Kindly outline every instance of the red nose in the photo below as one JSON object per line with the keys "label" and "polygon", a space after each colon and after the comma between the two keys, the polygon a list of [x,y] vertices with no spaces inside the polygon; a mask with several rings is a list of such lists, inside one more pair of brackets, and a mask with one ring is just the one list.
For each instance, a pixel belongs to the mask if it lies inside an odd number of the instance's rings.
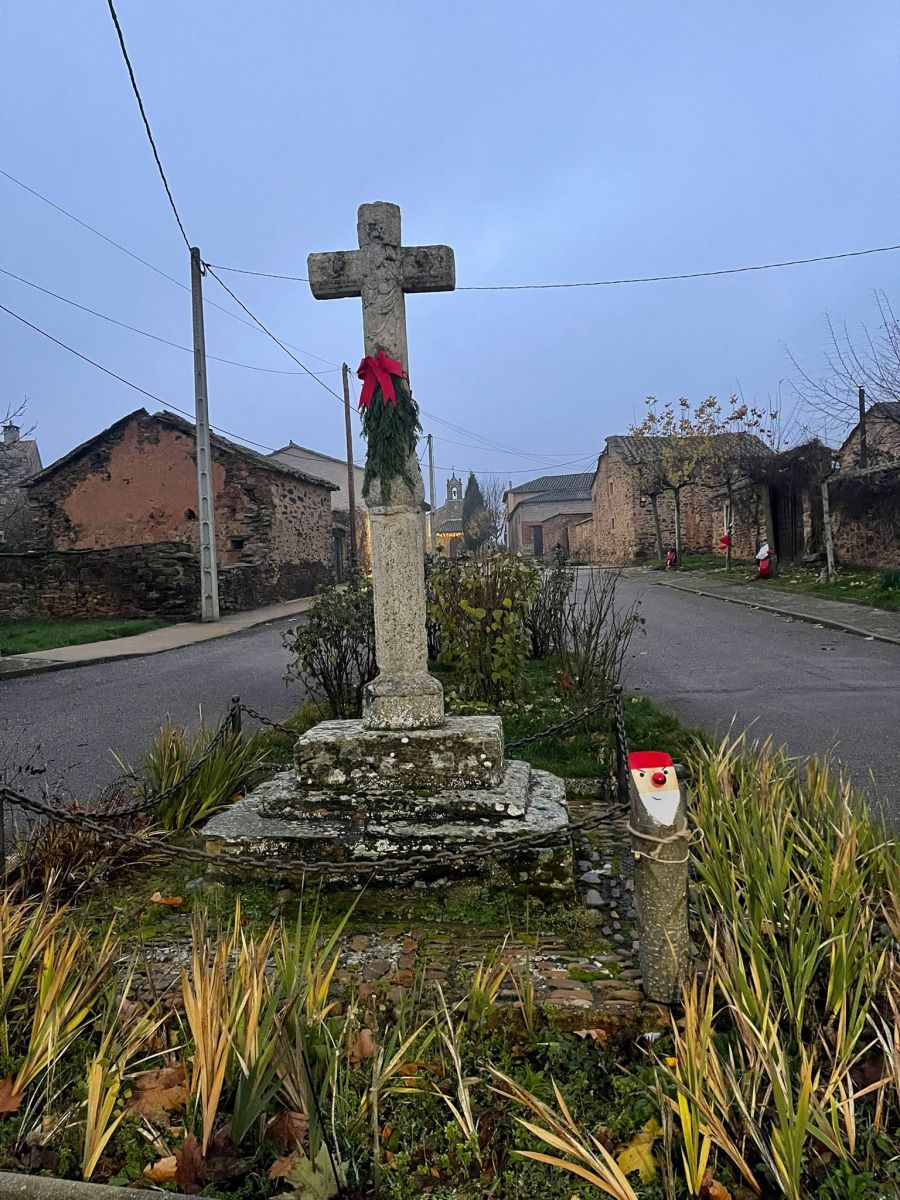
{"label": "red nose", "polygon": [[654,785],[658,787],[664,785],[667,781],[667,777],[664,771],[657,771],[652,774],[651,780]]}

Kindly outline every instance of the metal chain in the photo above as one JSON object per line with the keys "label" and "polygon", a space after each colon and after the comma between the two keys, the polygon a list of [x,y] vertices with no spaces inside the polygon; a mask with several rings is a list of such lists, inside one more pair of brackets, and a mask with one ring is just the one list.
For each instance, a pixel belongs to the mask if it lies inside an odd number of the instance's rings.
{"label": "metal chain", "polygon": [[53,821],[71,825],[97,834],[100,838],[145,847],[148,851],[181,861],[193,861],[210,866],[271,870],[289,870],[322,877],[369,874],[400,874],[425,868],[468,864],[471,860],[503,854],[522,848],[543,848],[568,840],[573,833],[587,831],[606,823],[612,817],[622,814],[618,805],[554,830],[520,835],[480,847],[467,846],[459,851],[397,858],[387,857],[371,863],[349,862],[337,863],[325,861],[306,862],[299,859],[252,855],[213,854],[183,846],[168,846],[142,834],[114,830],[84,815],[56,810],[8,787],[1,787],[0,791],[10,801],[27,810]]}
{"label": "metal chain", "polygon": [[[138,803],[124,808],[104,812],[104,817],[117,820],[149,813],[167,800],[174,796],[196,775],[224,739],[230,728],[230,718],[224,718],[216,733],[198,759],[171,785],[159,793],[154,793]],[[125,779],[136,779],[135,775],[127,775]]]}
{"label": "metal chain", "polygon": [[295,730],[266,716],[247,705],[240,703],[238,707],[244,713],[261,724],[296,739],[301,735]]}
{"label": "metal chain", "polygon": [[614,718],[616,749],[616,775],[617,793],[620,803],[625,804],[628,800],[628,780],[627,776],[628,758],[628,746],[624,715],[623,694],[623,689],[621,685],[617,685],[613,690],[612,699],[614,710]]}
{"label": "metal chain", "polygon": [[519,749],[545,738],[559,734],[579,724],[580,722],[614,702],[614,696],[608,696],[579,713],[569,717],[556,724],[527,737],[506,744],[506,750]]}

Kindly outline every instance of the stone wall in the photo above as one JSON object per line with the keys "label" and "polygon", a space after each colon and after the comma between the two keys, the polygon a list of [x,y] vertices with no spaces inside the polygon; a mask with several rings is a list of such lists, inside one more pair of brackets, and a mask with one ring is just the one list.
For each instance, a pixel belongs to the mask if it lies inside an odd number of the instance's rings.
{"label": "stone wall", "polygon": [[900,566],[900,464],[846,477],[836,476],[829,482],[829,496],[835,557],[838,564],[878,568],[886,566]]}
{"label": "stone wall", "polygon": [[196,552],[183,544],[168,542],[96,550],[32,552],[0,555],[0,619],[7,621],[159,616],[175,618],[196,616],[199,593],[199,573]]}
{"label": "stone wall", "polygon": [[567,554],[571,552],[571,536],[573,528],[585,519],[587,515],[584,511],[574,513],[564,513],[558,514],[542,522],[543,530],[543,545],[545,554],[549,554],[559,545]]}
{"label": "stone wall", "polygon": [[569,552],[571,557],[584,562],[593,562],[595,557],[593,519],[589,518],[572,525],[569,529]]}
{"label": "stone wall", "polygon": [[[193,620],[199,616],[199,569],[196,549],[183,543],[166,542],[87,550],[63,551],[38,551],[0,555],[0,621],[151,617]],[[246,610],[310,594],[319,586],[331,582],[331,568],[313,562],[226,566],[219,569],[220,608],[223,613]]]}

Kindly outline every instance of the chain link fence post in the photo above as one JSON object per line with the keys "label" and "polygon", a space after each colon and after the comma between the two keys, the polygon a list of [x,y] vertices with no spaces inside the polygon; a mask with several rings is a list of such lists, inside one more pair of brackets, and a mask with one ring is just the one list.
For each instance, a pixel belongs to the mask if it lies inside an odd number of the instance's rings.
{"label": "chain link fence post", "polygon": [[242,708],[239,695],[231,696],[229,719],[231,733],[236,736],[240,736],[242,731]]}

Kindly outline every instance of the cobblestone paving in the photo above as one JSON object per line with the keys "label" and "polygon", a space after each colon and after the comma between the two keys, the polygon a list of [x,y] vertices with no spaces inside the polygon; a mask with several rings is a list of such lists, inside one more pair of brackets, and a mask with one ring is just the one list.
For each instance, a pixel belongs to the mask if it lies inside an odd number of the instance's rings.
{"label": "cobblestone paving", "polygon": [[[633,859],[629,847],[625,816],[578,839],[574,848],[577,895],[584,907],[572,904],[567,911],[573,919],[573,933],[517,930],[505,936],[502,929],[475,928],[462,922],[355,923],[339,941],[340,961],[336,979],[339,993],[397,1003],[420,981],[441,986],[450,1001],[466,993],[474,969],[483,962],[509,967],[497,999],[513,1004],[525,980],[532,981],[535,1003],[565,1010],[627,1011],[644,1002],[638,964],[633,892]],[[187,932],[184,940],[145,949],[150,961],[144,989],[150,994],[163,995],[179,991],[180,968],[188,963],[189,947]],[[590,814],[594,800],[587,787],[584,797],[572,796],[571,813],[573,821]]]}

